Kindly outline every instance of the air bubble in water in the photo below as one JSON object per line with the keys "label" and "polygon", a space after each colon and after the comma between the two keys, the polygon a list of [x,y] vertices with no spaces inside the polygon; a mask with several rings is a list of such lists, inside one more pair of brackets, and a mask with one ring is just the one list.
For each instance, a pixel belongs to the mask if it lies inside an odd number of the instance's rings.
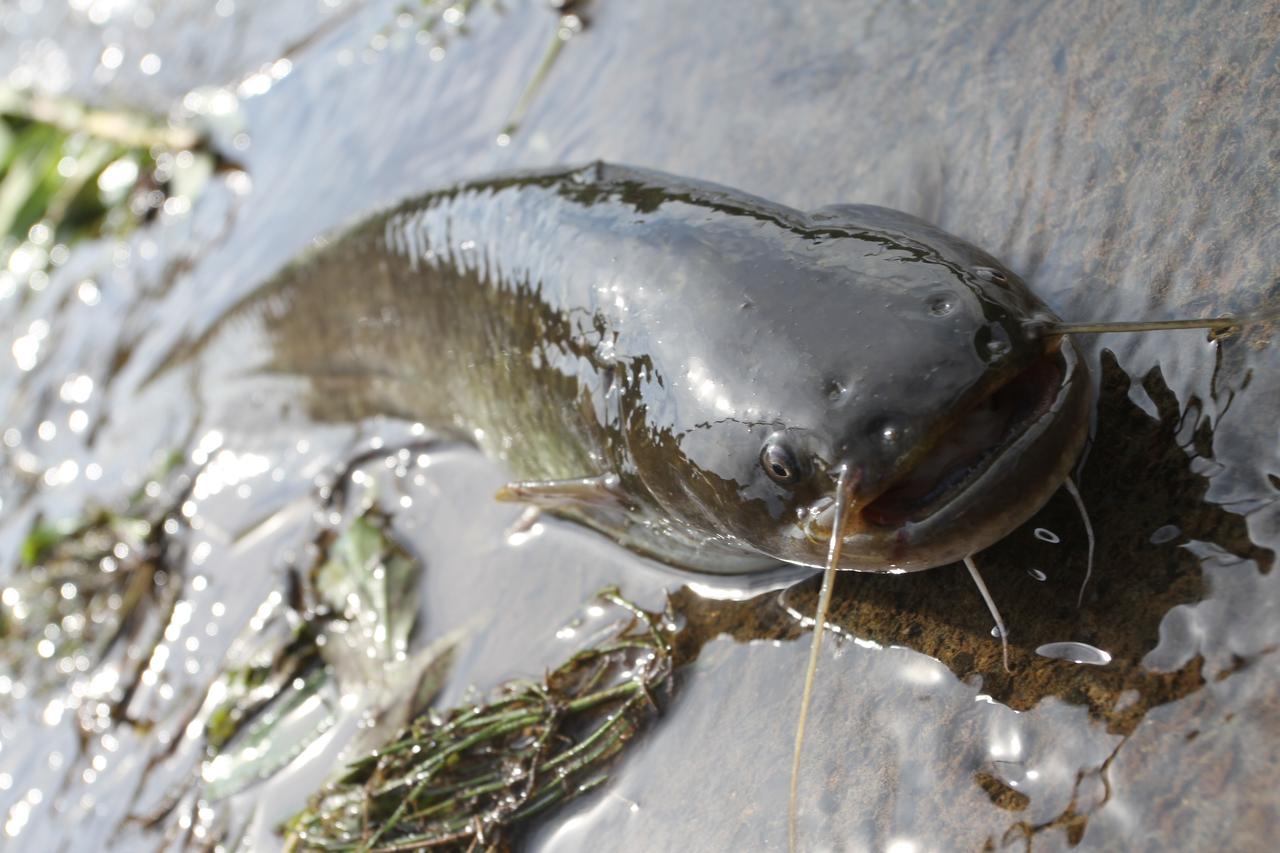
{"label": "air bubble in water", "polygon": [[1111,654],[1103,650],[1084,643],[1068,641],[1050,643],[1039,646],[1036,650],[1037,654],[1047,658],[1070,661],[1079,664],[1102,666],[1109,664],[1112,659]]}

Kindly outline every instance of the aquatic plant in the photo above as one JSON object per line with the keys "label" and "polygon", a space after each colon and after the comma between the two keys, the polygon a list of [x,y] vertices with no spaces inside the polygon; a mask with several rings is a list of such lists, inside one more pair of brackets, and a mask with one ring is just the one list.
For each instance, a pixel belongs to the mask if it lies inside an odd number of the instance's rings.
{"label": "aquatic plant", "polygon": [[0,87],[0,299],[15,292],[21,285],[40,290],[47,279],[47,268],[66,262],[71,246],[81,239],[126,233],[161,211],[184,212],[222,160],[205,139],[190,128],[172,126],[160,119],[132,111],[95,109],[74,101]]}
{"label": "aquatic plant", "polygon": [[207,798],[220,799],[278,771],[336,722],[342,692],[359,691],[378,715],[396,714],[396,726],[426,706],[438,692],[451,659],[452,637],[410,656],[407,650],[417,614],[416,586],[422,566],[390,533],[390,517],[372,506],[340,528],[322,530],[315,543],[315,564],[301,572],[292,569],[289,601],[276,595],[262,608],[232,652],[228,666],[210,689],[213,706],[204,725],[207,757],[202,774]]}
{"label": "aquatic plant", "polygon": [[[88,673],[117,649],[128,654],[148,631],[157,634],[164,624],[146,618],[151,611],[168,613],[178,598],[185,545],[178,533],[186,527],[180,509],[189,481],[170,459],[163,472],[136,491],[122,508],[92,507],[81,518],[55,521],[38,519],[20,547],[20,561],[0,596],[0,670],[27,691],[41,691],[77,673]],[[113,682],[123,701],[132,690],[138,671]],[[136,657],[134,669],[139,671],[147,657]]]}
{"label": "aquatic plant", "polygon": [[635,606],[612,587],[599,593],[599,599],[627,611],[631,618],[604,640],[580,651],[539,681],[512,681],[500,687],[488,702],[466,705],[418,717],[387,744],[351,764],[341,778],[314,795],[308,807],[289,823],[289,848],[368,851],[499,846],[530,819],[605,782],[607,766],[659,707],[659,699],[671,690],[673,622],[669,613],[652,613]]}

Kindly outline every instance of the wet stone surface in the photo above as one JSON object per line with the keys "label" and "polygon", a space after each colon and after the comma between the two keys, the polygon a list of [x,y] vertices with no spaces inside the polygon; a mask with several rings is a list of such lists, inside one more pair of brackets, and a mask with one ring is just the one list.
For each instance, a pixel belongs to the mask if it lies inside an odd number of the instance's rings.
{"label": "wet stone surface", "polygon": [[[855,200],[913,212],[994,253],[1067,320],[1173,317],[1273,309],[1280,298],[1280,5],[1165,4],[1157,21],[1134,4],[876,4],[760,2],[746,15],[730,0],[573,4],[586,26],[561,44],[541,86],[519,107],[564,22],[542,3],[424,5],[404,20],[396,2],[274,4],[267,19],[244,3],[106,4],[28,0],[0,10],[0,75],[113,105],[132,104],[206,123],[239,168],[215,176],[189,212],[165,214],[125,239],[80,244],[44,286],[0,299],[0,588],[18,586],[21,548],[36,519],[81,518],[89,506],[123,507],[175,448],[199,473],[172,543],[184,558],[180,601],[150,618],[160,642],[48,686],[0,670],[0,832],[25,849],[94,849],[109,836],[124,850],[219,840],[271,849],[279,822],[299,810],[361,731],[362,704],[336,702],[333,724],[285,771],[228,799],[171,801],[204,760],[203,722],[227,651],[265,605],[288,595],[287,576],[322,524],[342,522],[367,499],[379,502],[402,546],[424,564],[409,655],[456,631],[465,636],[437,703],[449,708],[509,677],[547,671],[573,653],[580,607],[609,583],[650,610],[670,591],[680,621],[674,699],[599,788],[549,816],[522,840],[531,849],[785,848],[787,772],[817,583],[769,593],[675,573],[553,519],[508,536],[519,510],[492,502],[503,468],[464,451],[397,455],[417,438],[410,421],[315,425],[301,407],[269,425],[210,421],[195,376],[148,382],[175,341],[200,332],[317,236],[374,208],[467,176],[602,158],[720,182],[804,210]],[[1217,344],[1197,331],[1083,340],[1099,388],[1095,432],[1079,478],[1098,541],[1092,577],[1078,606],[1086,537],[1067,494],[977,560],[1009,626],[1014,673],[1003,672],[990,618],[962,568],[841,578],[819,676],[801,785],[800,835],[805,847],[839,849],[1266,848],[1280,827],[1273,801],[1280,758],[1275,552],[1280,545],[1280,354],[1269,322]],[[315,486],[366,453],[370,474],[335,520],[325,514]],[[1043,657],[1037,647],[1082,642],[1112,656],[1104,667]],[[86,400],[59,396],[70,376],[93,379]],[[284,380],[265,389],[286,399],[307,389]],[[115,74],[102,60],[112,45],[123,55]],[[120,674],[142,672],[126,698]]]}

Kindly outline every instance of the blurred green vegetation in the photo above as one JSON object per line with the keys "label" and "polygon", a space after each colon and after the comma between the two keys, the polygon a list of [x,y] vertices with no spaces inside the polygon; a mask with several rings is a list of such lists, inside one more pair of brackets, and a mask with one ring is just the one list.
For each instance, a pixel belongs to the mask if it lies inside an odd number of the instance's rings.
{"label": "blurred green vegetation", "polygon": [[[408,645],[417,617],[417,588],[422,566],[390,533],[391,518],[371,507],[336,530],[324,530],[315,543],[316,563],[304,572],[293,571],[290,601],[275,598],[237,643],[209,694],[217,699],[205,726],[206,762],[203,769],[204,795],[218,801],[278,772],[334,724],[342,692],[359,693],[384,716],[392,716],[395,728],[434,699],[451,662],[453,642],[450,638],[412,655]],[[366,728],[364,736],[377,736]]]}
{"label": "blurred green vegetation", "polygon": [[[184,550],[179,533],[187,528],[179,508],[189,479],[171,461],[121,508],[90,507],[82,518],[53,521],[38,519],[20,547],[20,562],[0,592],[0,676],[27,692],[39,693],[55,688],[76,675],[90,673],[115,651],[126,652],[165,624],[156,614],[167,614],[178,598]],[[137,660],[131,671],[118,673],[111,690],[127,694],[141,671]]]}
{"label": "blurred green vegetation", "polygon": [[135,112],[95,110],[79,103],[0,87],[0,299],[25,286],[41,290],[49,268],[64,263],[73,244],[87,238],[124,235],[161,212],[184,213],[221,161],[205,140],[190,129],[174,127],[162,120]]}

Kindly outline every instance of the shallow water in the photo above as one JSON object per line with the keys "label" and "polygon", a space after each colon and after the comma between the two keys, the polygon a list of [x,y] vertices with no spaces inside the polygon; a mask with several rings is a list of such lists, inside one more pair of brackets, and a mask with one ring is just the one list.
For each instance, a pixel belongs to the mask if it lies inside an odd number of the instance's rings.
{"label": "shallow water", "polygon": [[[994,252],[1069,320],[1241,313],[1278,300],[1280,241],[1280,9],[1255,2],[1212,14],[1193,3],[1162,9],[1158,27],[1131,5],[918,4],[758,3],[748,15],[728,0],[577,4],[588,26],[567,41],[507,145],[498,140],[557,33],[557,16],[539,3],[477,4],[437,51],[397,24],[398,4],[239,3],[147,5],[25,1],[0,13],[0,71],[113,103],[214,110],[217,139],[243,169],[218,178],[189,214],[168,216],[123,242],[80,245],[44,289],[0,300],[0,336],[8,342],[49,324],[29,371],[6,359],[0,377],[2,421],[0,551],[8,567],[34,516],[70,517],[91,499],[122,501],[172,448],[205,448],[223,467],[192,506],[180,600],[161,644],[169,650],[129,699],[125,724],[97,712],[116,686],[83,672],[64,690],[24,695],[10,683],[0,717],[0,823],[26,849],[93,849],[113,833],[125,848],[157,846],[165,833],[209,833],[247,821],[259,847],[327,770],[359,715],[349,712],[286,774],[227,803],[157,810],[192,777],[199,760],[198,710],[220,660],[313,534],[313,480],[372,443],[394,448],[414,438],[410,425],[389,421],[325,428],[298,417],[264,433],[206,421],[178,381],[141,387],[175,340],[202,329],[315,237],[378,205],[470,175],[601,158],[714,180],[804,209],[847,200],[883,204],[916,213]],[[1085,565],[1084,531],[1066,494],[978,561],[1009,625],[1015,675],[1004,674],[986,610],[962,569],[842,578],[819,676],[801,789],[801,839],[812,849],[884,849],[1262,847],[1276,833],[1278,601],[1274,554],[1280,543],[1280,354],[1267,325],[1218,345],[1190,332],[1084,340],[1099,386],[1096,432],[1080,483],[1099,540],[1092,581],[1075,607]],[[785,847],[787,768],[816,585],[722,601],[679,591],[689,658],[672,705],[601,790],[550,816],[527,841],[536,849]],[[384,475],[377,497],[398,507],[396,527],[426,563],[415,647],[459,629],[469,632],[441,702],[553,664],[567,653],[557,635],[595,590],[611,582],[648,607],[688,580],[554,520],[516,541],[505,536],[519,511],[489,501],[503,471],[468,453],[447,453]],[[1083,643],[1111,656],[1101,667],[1035,654],[1051,643]],[[86,402],[58,394],[69,376],[93,379]],[[125,57],[116,74],[101,71],[102,49],[116,43]],[[75,296],[88,278],[102,295],[94,305]],[[88,429],[69,429],[74,409],[88,413]],[[152,75],[139,65],[149,51],[162,60]],[[123,653],[100,670],[129,671]]]}

